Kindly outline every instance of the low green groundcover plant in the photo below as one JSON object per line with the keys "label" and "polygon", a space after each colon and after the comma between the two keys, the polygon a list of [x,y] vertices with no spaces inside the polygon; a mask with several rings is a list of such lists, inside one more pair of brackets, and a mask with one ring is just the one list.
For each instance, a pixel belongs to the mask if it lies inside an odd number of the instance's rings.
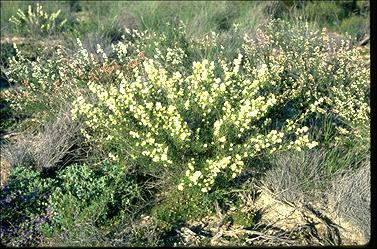
{"label": "low green groundcover plant", "polygon": [[58,235],[71,235],[71,229],[82,223],[88,223],[94,227],[103,228],[119,223],[127,215],[133,215],[141,210],[143,206],[143,200],[141,190],[132,178],[125,175],[122,167],[105,163],[100,169],[95,170],[87,165],[72,165],[61,171],[54,177],[46,177],[29,167],[18,166],[12,171],[7,187],[1,191],[1,235],[2,241],[11,246],[20,246],[35,245],[45,242],[45,239]]}
{"label": "low green groundcover plant", "polygon": [[36,243],[41,243],[43,238],[40,233],[40,229],[49,222],[51,211],[48,205],[48,196],[55,181],[51,179],[42,179],[39,173],[23,166],[14,168],[9,177],[7,186],[2,189],[0,193],[1,222],[0,233],[2,243],[12,246],[25,246],[32,245]]}

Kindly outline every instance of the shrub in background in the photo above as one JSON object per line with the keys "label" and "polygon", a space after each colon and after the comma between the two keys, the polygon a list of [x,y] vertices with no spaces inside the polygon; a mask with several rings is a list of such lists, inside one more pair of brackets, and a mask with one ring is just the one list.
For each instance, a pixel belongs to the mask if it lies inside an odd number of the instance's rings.
{"label": "shrub in background", "polygon": [[357,40],[363,39],[365,35],[369,33],[369,2],[361,0],[362,1],[303,1],[299,8],[294,9],[289,13],[283,13],[282,17],[288,20],[293,20],[298,17],[302,17],[307,21],[311,22],[311,24],[320,28],[327,27],[329,30],[343,34],[347,34],[347,33]]}
{"label": "shrub in background", "polygon": [[304,5],[303,13],[304,13],[308,16],[309,20],[317,22],[320,26],[328,24],[333,25],[339,25],[340,21],[341,20],[346,16],[342,7],[334,1],[328,1],[326,2],[310,2]]}
{"label": "shrub in background", "polygon": [[67,19],[62,20],[59,16],[61,11],[59,10],[53,13],[48,13],[43,10],[43,6],[37,3],[35,8],[28,4],[28,9],[26,13],[25,13],[20,9],[17,10],[17,15],[10,18],[9,21],[17,27],[17,29],[22,30],[25,32],[29,32],[34,35],[49,35],[63,31],[63,27],[67,20]]}
{"label": "shrub in background", "polygon": [[74,63],[70,64],[66,53],[64,53],[62,47],[58,45],[56,52],[53,59],[46,55],[38,56],[35,60],[25,57],[24,53],[19,50],[15,44],[16,54],[9,61],[9,68],[6,69],[6,74],[9,78],[10,84],[16,87],[5,90],[1,93],[3,97],[9,101],[11,108],[21,114],[30,115],[31,113],[35,117],[41,118],[40,114],[53,113],[58,111],[63,103],[69,103],[69,99],[78,87],[77,78],[75,77],[78,72],[74,70]]}
{"label": "shrub in background", "polygon": [[[266,42],[265,49],[263,49],[263,44],[256,49],[257,52],[266,52],[262,58],[269,67],[275,64],[284,65],[284,69],[280,79],[281,84],[275,88],[280,93],[296,96],[285,102],[285,109],[279,112],[286,116],[289,111],[297,112],[308,108],[312,111],[316,109],[316,115],[323,116],[325,109],[328,116],[334,115],[336,120],[335,124],[348,129],[357,128],[360,137],[363,128],[368,129],[370,117],[369,96],[370,83],[369,79],[370,68],[364,66],[365,62],[358,47],[351,47],[350,40],[341,40],[341,46],[337,46],[336,40],[328,35],[324,28],[321,33],[310,29],[307,23],[297,25],[286,22],[275,22],[266,29],[266,36],[261,35],[259,39]],[[294,35],[298,39],[288,39]]]}
{"label": "shrub in background", "polygon": [[370,32],[369,21],[366,21],[364,17],[356,15],[353,15],[348,18],[344,19],[341,23],[339,27],[340,30],[344,33],[352,34],[357,40],[360,40],[364,38],[369,35]]}
{"label": "shrub in background", "polygon": [[[142,33],[129,31],[126,38],[130,41],[119,50],[115,44],[114,52],[112,52],[110,44],[103,44],[99,47],[93,43],[93,38],[90,36],[84,40],[86,50],[80,39],[73,46],[81,48],[73,50],[57,45],[55,54],[43,54],[39,55],[35,58],[26,57],[24,52],[14,45],[16,53],[9,61],[9,67],[6,68],[5,73],[9,79],[12,87],[1,92],[1,96],[9,103],[11,109],[19,115],[26,116],[31,116],[37,119],[45,120],[51,118],[60,108],[73,100],[78,93],[87,89],[87,83],[89,79],[95,79],[95,77],[100,77],[104,80],[113,81],[115,70],[112,66],[118,66],[113,63],[110,65],[106,65],[106,59],[102,58],[102,51],[109,53],[110,58],[116,56],[119,64],[131,74],[132,68],[141,60],[144,53],[156,54],[156,57],[174,67],[178,64],[174,61],[173,54],[177,52],[184,57],[185,53],[182,49],[168,47],[168,44],[176,44],[181,42],[183,36],[178,31],[174,31],[177,37],[172,40],[168,40],[165,36],[156,37],[156,35],[149,32]],[[94,42],[102,40],[102,38],[94,37]],[[109,45],[107,48],[102,45]]]}

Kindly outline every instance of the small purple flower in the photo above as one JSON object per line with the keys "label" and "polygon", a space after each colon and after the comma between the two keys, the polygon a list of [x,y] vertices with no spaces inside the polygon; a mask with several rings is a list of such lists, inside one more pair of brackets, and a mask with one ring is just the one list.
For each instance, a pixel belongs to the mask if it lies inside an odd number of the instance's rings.
{"label": "small purple flower", "polygon": [[11,203],[12,199],[11,197],[7,196],[5,199],[5,203],[9,203],[7,204]]}
{"label": "small purple flower", "polygon": [[40,221],[41,223],[42,224],[46,223],[47,219],[46,217],[42,217]]}

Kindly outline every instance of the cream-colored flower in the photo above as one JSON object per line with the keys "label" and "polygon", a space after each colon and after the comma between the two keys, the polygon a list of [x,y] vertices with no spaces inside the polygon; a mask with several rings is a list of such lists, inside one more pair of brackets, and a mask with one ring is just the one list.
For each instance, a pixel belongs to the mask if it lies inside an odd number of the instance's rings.
{"label": "cream-colored flower", "polygon": [[178,186],[178,190],[183,191],[184,187],[183,183],[180,183]]}

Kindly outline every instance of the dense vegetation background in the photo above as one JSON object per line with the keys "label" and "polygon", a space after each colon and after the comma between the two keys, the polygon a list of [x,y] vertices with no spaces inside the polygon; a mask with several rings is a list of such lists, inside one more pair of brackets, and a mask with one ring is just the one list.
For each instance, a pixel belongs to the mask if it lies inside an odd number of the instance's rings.
{"label": "dense vegetation background", "polygon": [[0,234],[2,244],[10,246],[132,246],[285,245],[342,245],[367,243],[370,237],[370,115],[369,1],[103,1],[1,1],[1,104],[1,181],[0,204],[1,221]]}

